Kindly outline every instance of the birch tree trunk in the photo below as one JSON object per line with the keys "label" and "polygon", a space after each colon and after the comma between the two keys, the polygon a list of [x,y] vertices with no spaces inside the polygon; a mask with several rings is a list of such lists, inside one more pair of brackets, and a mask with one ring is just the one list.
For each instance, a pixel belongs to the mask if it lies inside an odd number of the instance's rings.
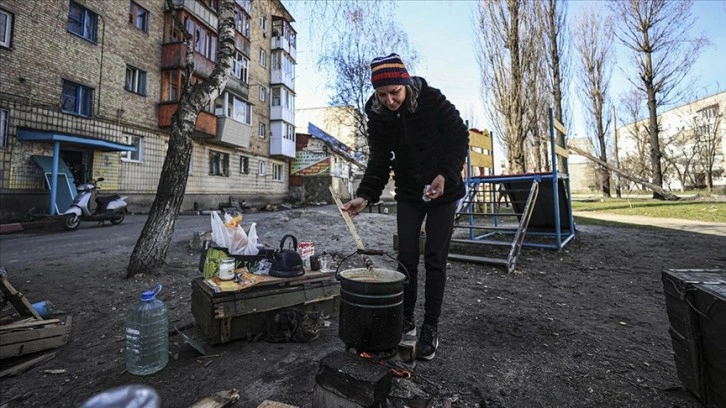
{"label": "birch tree trunk", "polygon": [[165,264],[165,260],[185,193],[193,144],[192,137],[195,131],[195,124],[200,111],[218,97],[226,85],[227,79],[231,71],[233,55],[235,51],[234,14],[234,0],[221,0],[218,24],[218,43],[215,67],[209,78],[192,86],[194,40],[179,19],[173,4],[172,0],[167,0],[167,7],[171,10],[178,29],[184,34],[186,49],[186,61],[183,86],[177,109],[172,118],[171,133],[167,152],[163,165],[156,196],[153,202],[146,222],[132,253],[127,269],[127,277],[142,273],[147,274],[157,271],[159,267]]}

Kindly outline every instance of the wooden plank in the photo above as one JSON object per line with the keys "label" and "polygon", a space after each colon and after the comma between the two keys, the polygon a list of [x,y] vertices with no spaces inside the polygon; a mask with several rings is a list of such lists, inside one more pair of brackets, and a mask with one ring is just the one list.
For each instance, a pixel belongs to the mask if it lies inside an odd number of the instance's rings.
{"label": "wooden plank", "polygon": [[357,232],[356,228],[347,212],[343,211],[342,208],[343,204],[342,203],[331,185],[329,189],[339,211],[346,223],[350,232],[353,237],[356,244],[357,249],[365,250],[366,249],[365,245],[360,237]]}
{"label": "wooden plank", "polygon": [[240,395],[237,389],[232,388],[227,390],[220,391],[210,396],[196,402],[187,408],[221,408],[228,407],[236,403],[240,399]]}
{"label": "wooden plank", "polygon": [[41,356],[33,358],[29,360],[19,364],[7,369],[0,372],[0,378],[3,378],[7,376],[13,376],[18,375],[24,372],[30,368],[41,363],[51,359],[55,357],[56,353],[48,353]]}
{"label": "wooden plank", "polygon": [[564,135],[567,135],[567,130],[562,123],[561,123],[555,118],[553,118],[553,122],[554,128]]}
{"label": "wooden plank", "polygon": [[15,289],[10,283],[5,276],[0,276],[0,290],[6,299],[10,301],[18,313],[22,316],[27,316],[34,317],[37,319],[42,320],[42,318],[23,294]]}
{"label": "wooden plank", "polygon": [[47,327],[28,329],[20,331],[15,331],[4,333],[0,337],[0,346],[4,346],[16,343],[21,343],[45,338],[59,336],[65,334],[69,331],[70,327],[67,322],[65,325],[55,324]]}
{"label": "wooden plank", "polygon": [[49,332],[49,328],[28,329],[27,331],[35,331],[45,333],[53,333],[53,337],[44,337],[17,343],[5,344],[6,340],[7,334],[3,334],[0,338],[2,342],[0,345],[0,359],[10,357],[15,357],[35,352],[59,347],[67,343],[70,332],[71,324],[72,320],[71,316],[67,316],[66,324],[57,326],[64,329],[58,335],[58,330],[53,330]]}
{"label": "wooden plank", "polygon": [[560,156],[565,158],[569,158],[569,151],[566,149],[556,144],[555,147],[555,153]]}
{"label": "wooden plank", "polygon": [[269,400],[265,400],[256,408],[299,408],[296,406],[290,405],[274,401]]}
{"label": "wooden plank", "polygon": [[60,323],[60,319],[36,320],[32,318],[28,318],[20,321],[11,323],[6,325],[0,326],[0,331],[5,331],[16,330],[48,325]]}
{"label": "wooden plank", "polygon": [[471,153],[471,165],[474,167],[482,167],[490,169],[494,167],[493,164],[493,159],[491,155],[487,155],[479,153]]}
{"label": "wooden plank", "polygon": [[489,132],[483,132],[481,133],[469,130],[469,145],[475,147],[480,147],[489,151],[493,151],[493,146],[492,139]]}

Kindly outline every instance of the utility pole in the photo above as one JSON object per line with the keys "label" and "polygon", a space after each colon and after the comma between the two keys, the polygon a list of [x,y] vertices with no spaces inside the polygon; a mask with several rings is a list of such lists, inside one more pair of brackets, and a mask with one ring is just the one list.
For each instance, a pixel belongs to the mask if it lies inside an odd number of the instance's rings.
{"label": "utility pole", "polygon": [[[615,164],[616,168],[620,169],[619,157],[618,150],[618,134],[617,127],[615,106],[612,106],[612,112],[613,134],[614,141],[613,143],[615,160]],[[614,173],[616,190],[616,198],[622,198],[621,193],[620,177],[618,173]]]}

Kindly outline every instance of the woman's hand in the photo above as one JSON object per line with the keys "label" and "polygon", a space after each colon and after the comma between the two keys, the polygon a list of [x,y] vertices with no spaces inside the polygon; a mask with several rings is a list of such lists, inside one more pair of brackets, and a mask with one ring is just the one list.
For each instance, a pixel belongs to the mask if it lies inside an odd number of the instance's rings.
{"label": "woman's hand", "polygon": [[365,209],[369,201],[361,197],[357,197],[342,206],[341,209],[349,214],[350,218],[352,219]]}
{"label": "woman's hand", "polygon": [[431,183],[429,189],[425,192],[426,196],[432,200],[436,199],[440,197],[444,194],[445,183],[445,179],[442,175],[438,175]]}

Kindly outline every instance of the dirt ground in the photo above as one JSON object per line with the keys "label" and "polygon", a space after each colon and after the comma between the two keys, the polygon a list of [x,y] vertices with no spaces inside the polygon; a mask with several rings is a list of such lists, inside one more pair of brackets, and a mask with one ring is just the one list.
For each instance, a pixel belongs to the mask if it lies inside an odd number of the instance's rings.
{"label": "dirt ground", "polygon": [[[440,346],[434,361],[417,363],[412,379],[395,380],[393,396],[405,399],[410,407],[701,407],[697,399],[681,386],[674,363],[661,278],[662,269],[726,268],[726,237],[644,227],[604,226],[580,222],[576,238],[561,251],[523,248],[516,271],[508,275],[502,267],[456,262],[450,262],[443,315],[440,324]],[[57,308],[75,318],[69,343],[56,351],[57,357],[18,376],[1,380],[0,406],[17,407],[77,407],[94,394],[123,384],[142,383],[152,386],[160,394],[164,407],[185,407],[210,394],[228,388],[239,388],[242,397],[235,407],[255,407],[266,399],[309,408],[320,358],[345,347],[337,335],[337,315],[316,341],[308,343],[278,343],[235,341],[210,348],[214,356],[202,358],[176,335],[170,338],[171,359],[165,370],[148,377],[135,377],[125,372],[123,353],[125,313],[142,292],[161,282],[165,288],[160,297],[169,307],[171,321],[182,327],[192,325],[190,281],[201,274],[197,269],[200,251],[190,248],[190,237],[176,237],[170,249],[167,269],[160,275],[121,279],[132,247],[85,255],[74,263],[98,267],[52,274],[41,271],[70,269],[69,265],[55,261],[28,262],[13,269],[13,274],[25,276],[15,286],[34,298],[51,299]],[[285,232],[316,243],[316,249],[347,256],[356,246],[333,206],[326,206],[247,215],[243,225],[255,220],[261,239],[274,247]],[[396,218],[392,215],[363,213],[356,221],[358,231],[369,247],[391,251]],[[195,326],[186,332],[202,338]],[[49,374],[51,369],[65,369],[63,374]],[[422,305],[416,320],[422,321]]]}

